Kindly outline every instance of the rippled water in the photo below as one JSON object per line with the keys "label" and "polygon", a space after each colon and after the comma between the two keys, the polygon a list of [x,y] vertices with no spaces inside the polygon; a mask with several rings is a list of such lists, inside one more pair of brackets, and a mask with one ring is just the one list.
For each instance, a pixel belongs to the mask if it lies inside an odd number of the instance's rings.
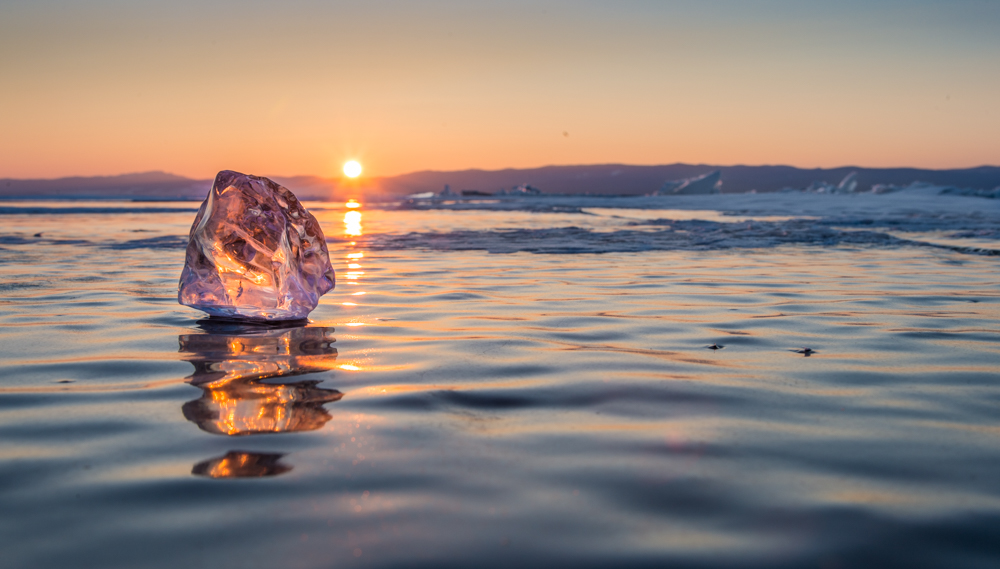
{"label": "rippled water", "polygon": [[308,326],[272,329],[212,322],[175,302],[183,239],[194,213],[181,206],[152,210],[23,212],[0,216],[0,521],[5,567],[255,567],[576,565],[794,567],[994,567],[1000,560],[1000,272],[997,257],[893,242],[814,244],[797,243],[578,254],[491,253],[461,249],[484,237],[519,239],[517,251],[533,237],[506,231],[548,231],[568,227],[631,243],[658,228],[629,226],[635,215],[452,211],[365,211],[363,219],[345,226],[343,209],[318,210],[338,273],[338,288],[324,298]]}

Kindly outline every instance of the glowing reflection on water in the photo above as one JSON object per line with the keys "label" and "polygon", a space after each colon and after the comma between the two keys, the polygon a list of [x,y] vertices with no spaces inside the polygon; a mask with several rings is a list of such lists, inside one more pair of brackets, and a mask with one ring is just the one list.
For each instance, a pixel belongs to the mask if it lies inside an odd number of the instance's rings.
{"label": "glowing reflection on water", "polygon": [[[350,241],[344,252],[344,257],[347,270],[342,270],[346,283],[357,286],[365,275],[364,266],[361,262],[365,255],[363,251],[357,250],[357,241]],[[344,235],[350,237],[358,237],[363,235],[363,229],[361,225],[362,212],[357,209],[362,205],[353,200],[344,205],[351,209],[344,213]],[[344,325],[352,327],[362,326],[366,323],[355,321],[344,323]],[[359,305],[357,302],[342,302],[341,305],[350,309]],[[339,369],[352,370],[359,370],[359,367],[340,365]],[[365,291],[357,291],[350,294],[354,296],[364,295]]]}
{"label": "glowing reflection on water", "polygon": [[[265,384],[264,379],[287,377],[330,370],[336,367],[337,351],[333,346],[333,328],[319,327],[274,328],[202,321],[206,334],[180,335],[180,351],[195,369],[188,382],[203,391],[200,398],[185,403],[182,408],[184,416],[206,433],[233,436],[318,430],[332,418],[323,405],[340,400],[342,392],[318,387],[319,379]],[[191,473],[218,478],[278,475],[292,468],[277,462],[281,455],[232,451],[225,456],[198,463]]]}
{"label": "glowing reflection on water", "polygon": [[232,451],[223,456],[197,463],[192,469],[192,474],[212,478],[240,478],[274,476],[282,474],[292,470],[291,466],[281,463],[280,459],[285,455],[274,453],[258,453],[238,451]]}
{"label": "glowing reflection on water", "polygon": [[349,236],[360,236],[364,233],[361,224],[362,215],[360,211],[353,210],[345,213],[344,218],[345,230],[345,234]]}

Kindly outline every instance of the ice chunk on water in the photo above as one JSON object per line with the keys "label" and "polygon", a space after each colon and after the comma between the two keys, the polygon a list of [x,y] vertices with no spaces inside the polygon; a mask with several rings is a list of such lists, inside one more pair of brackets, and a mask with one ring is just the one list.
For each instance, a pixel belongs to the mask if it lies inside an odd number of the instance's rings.
{"label": "ice chunk on water", "polygon": [[691,195],[714,194],[720,193],[721,183],[721,171],[716,170],[703,175],[679,180],[665,182],[656,195]]}
{"label": "ice chunk on water", "polygon": [[836,193],[854,193],[857,189],[858,185],[856,172],[851,172],[846,175],[838,185],[836,189]]}
{"label": "ice chunk on water", "polygon": [[190,232],[185,265],[180,280],[178,302],[199,309],[213,316],[268,321],[304,319],[317,305],[319,297],[335,287],[335,274],[330,262],[324,235],[316,219],[306,210],[289,190],[266,178],[222,170],[217,176],[213,187],[198,213]]}

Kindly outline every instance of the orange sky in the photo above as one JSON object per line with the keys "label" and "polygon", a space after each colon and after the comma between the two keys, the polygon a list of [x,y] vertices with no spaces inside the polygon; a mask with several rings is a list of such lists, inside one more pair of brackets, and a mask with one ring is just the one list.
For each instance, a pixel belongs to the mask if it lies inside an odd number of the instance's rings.
{"label": "orange sky", "polygon": [[127,1],[9,0],[0,5],[0,177],[52,177],[160,170],[203,179],[224,168],[269,175],[337,175],[344,160],[358,158],[368,175],[389,175],[424,169],[531,167],[553,164],[630,163],[788,164],[805,167],[864,166],[966,167],[1000,162],[1000,3],[987,1],[846,1],[830,7],[792,1],[589,2],[321,2],[288,0],[281,7],[262,2]]}

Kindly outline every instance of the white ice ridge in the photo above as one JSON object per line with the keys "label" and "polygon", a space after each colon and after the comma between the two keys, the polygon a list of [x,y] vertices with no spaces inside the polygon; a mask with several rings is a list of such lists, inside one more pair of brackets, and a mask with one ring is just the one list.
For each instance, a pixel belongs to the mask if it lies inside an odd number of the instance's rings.
{"label": "white ice ridge", "polygon": [[914,246],[946,249],[962,253],[990,255],[1000,255],[1000,242],[994,248],[973,244],[951,243],[947,244],[918,238],[908,239],[887,231],[856,228],[868,224],[856,221],[853,227],[838,228],[824,221],[799,219],[778,222],[752,221],[735,223],[695,220],[662,220],[634,223],[635,228],[612,231],[594,231],[578,227],[558,227],[539,229],[503,229],[479,231],[470,230],[397,234],[378,234],[367,237],[363,246],[374,250],[408,249],[453,250],[485,250],[491,253],[507,253],[524,252],[555,254],[632,252],[662,250],[690,250],[697,251],[742,248],[769,248],[784,245],[801,245],[831,247],[845,244],[884,247]]}
{"label": "white ice ridge", "polygon": [[665,182],[656,195],[695,195],[716,194],[720,193],[722,184],[720,171],[716,170],[699,176],[678,180]]}

